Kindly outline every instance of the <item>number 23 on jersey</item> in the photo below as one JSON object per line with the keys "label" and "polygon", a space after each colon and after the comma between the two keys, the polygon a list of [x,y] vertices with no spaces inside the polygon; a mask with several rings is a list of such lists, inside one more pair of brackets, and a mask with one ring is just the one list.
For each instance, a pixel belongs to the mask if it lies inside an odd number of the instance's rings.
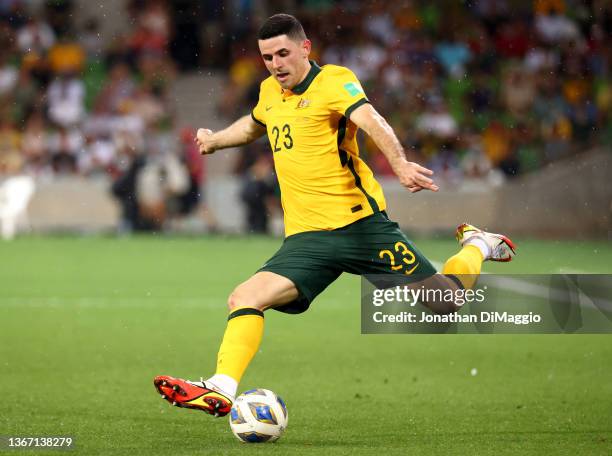
{"label": "number 23 on jersey", "polygon": [[271,141],[272,145],[272,148],[275,153],[280,152],[283,148],[288,150],[293,148],[293,139],[291,135],[291,128],[289,124],[285,124],[281,126],[283,127],[273,126],[271,131],[272,133]]}

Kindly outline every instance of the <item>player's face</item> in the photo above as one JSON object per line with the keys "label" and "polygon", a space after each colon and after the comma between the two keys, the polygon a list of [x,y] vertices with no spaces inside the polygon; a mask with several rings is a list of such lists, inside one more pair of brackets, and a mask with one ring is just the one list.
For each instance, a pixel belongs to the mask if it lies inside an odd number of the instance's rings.
{"label": "player's face", "polygon": [[277,80],[283,89],[291,89],[302,81],[307,75],[309,68],[308,56],[310,52],[311,44],[309,40],[297,41],[292,40],[286,35],[282,35],[264,40],[259,40],[259,46],[261,54],[267,69]]}

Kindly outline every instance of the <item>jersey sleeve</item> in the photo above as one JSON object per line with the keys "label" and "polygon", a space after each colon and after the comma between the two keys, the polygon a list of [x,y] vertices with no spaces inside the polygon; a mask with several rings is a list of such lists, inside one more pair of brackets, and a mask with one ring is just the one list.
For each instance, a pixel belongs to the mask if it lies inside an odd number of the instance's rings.
{"label": "jersey sleeve", "polygon": [[265,112],[263,97],[263,93],[264,91],[263,86],[263,82],[260,86],[258,101],[256,105],[251,112],[251,116],[254,121],[263,127],[267,126],[266,125]]}
{"label": "jersey sleeve", "polygon": [[362,105],[369,102],[359,81],[355,74],[349,69],[342,67],[338,67],[338,71],[334,72],[329,85],[330,91],[330,101],[329,106],[331,110],[349,118],[351,113],[357,108]]}

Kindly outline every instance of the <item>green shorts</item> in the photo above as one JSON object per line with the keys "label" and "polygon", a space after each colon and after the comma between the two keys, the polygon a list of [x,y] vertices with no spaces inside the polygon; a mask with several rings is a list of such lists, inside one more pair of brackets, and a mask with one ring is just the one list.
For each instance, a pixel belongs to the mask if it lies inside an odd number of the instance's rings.
{"label": "green shorts", "polygon": [[286,238],[281,247],[264,265],[259,271],[269,271],[290,279],[295,285],[299,293],[298,299],[288,304],[275,308],[275,310],[288,313],[300,313],[306,311],[313,299],[326,288],[344,272],[360,275],[377,274],[400,274],[404,276],[415,274],[421,277],[429,277],[437,272],[427,259],[401,231],[397,223],[390,221],[385,212],[378,212],[349,225],[332,231],[319,231],[299,233]]}

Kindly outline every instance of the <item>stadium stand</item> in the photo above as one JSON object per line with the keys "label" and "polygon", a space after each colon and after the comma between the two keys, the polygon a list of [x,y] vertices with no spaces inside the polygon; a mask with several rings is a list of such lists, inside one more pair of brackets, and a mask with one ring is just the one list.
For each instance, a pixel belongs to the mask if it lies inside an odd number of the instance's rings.
{"label": "stadium stand", "polygon": [[[82,182],[106,179],[121,209],[120,231],[167,228],[183,215],[199,210],[200,190],[207,184],[204,162],[193,159],[187,141],[189,125],[199,126],[198,107],[208,100],[202,109],[213,128],[249,111],[256,101],[259,82],[265,75],[255,44],[255,33],[261,18],[276,11],[276,2],[127,1],[113,15],[74,20],[88,6],[83,2],[69,1],[1,2],[0,15],[0,180],[7,180],[6,164],[21,161],[20,171],[36,179],[38,189],[63,179]],[[283,6],[301,18],[314,44],[314,57],[320,64],[337,63],[351,67],[361,80],[371,101],[389,120],[412,158],[435,170],[448,188],[494,187],[593,149],[608,150],[612,137],[610,60],[612,56],[612,7],[606,1],[548,0],[475,0],[470,2],[386,1],[361,2],[357,1],[285,1]],[[274,178],[265,141],[243,149],[234,165],[214,173],[215,182],[237,176],[245,189],[257,185],[264,201],[245,197],[242,202],[273,213]],[[360,138],[362,153],[378,175],[393,177],[385,159],[365,137]],[[109,37],[101,32],[124,14],[126,29]],[[224,153],[215,157],[215,167],[235,159]],[[242,190],[232,187],[230,192],[239,206]],[[207,217],[206,225],[216,227],[213,217]],[[268,225],[267,220],[259,220],[257,230]],[[211,111],[210,101],[216,102],[216,112]]]}

